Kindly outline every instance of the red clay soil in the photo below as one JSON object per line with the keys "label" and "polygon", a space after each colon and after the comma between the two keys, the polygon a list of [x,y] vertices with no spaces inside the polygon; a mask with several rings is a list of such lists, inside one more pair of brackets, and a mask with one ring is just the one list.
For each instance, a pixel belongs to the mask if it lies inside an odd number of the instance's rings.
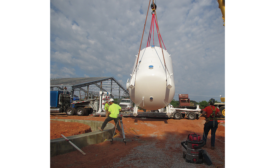
{"label": "red clay soil", "polygon": [[[216,133],[216,137],[215,150],[210,149],[210,143],[211,131],[209,132],[206,147],[203,147],[210,157],[213,164],[212,166],[208,166],[205,164],[197,164],[187,163],[182,156],[183,151],[185,150],[180,143],[186,140],[188,134],[192,133],[196,133],[202,136],[204,123],[204,117],[197,120],[182,119],[180,120],[170,119],[132,118],[124,117],[123,121],[126,139],[127,141],[126,146],[122,140],[122,135],[117,131],[118,135],[114,136],[117,141],[114,141],[112,145],[108,140],[99,144],[90,145],[82,148],[82,149],[86,154],[84,157],[80,152],[76,151],[52,157],[51,158],[51,167],[54,168],[66,167],[83,168],[88,168],[93,167],[98,168],[120,167],[125,168],[132,167],[136,168],[141,167],[196,167],[194,168],[203,167],[214,167],[216,168],[225,167],[225,123],[220,123]],[[67,116],[61,117],[51,116],[51,119],[74,119],[85,120],[104,121],[106,117],[80,116]],[[114,121],[109,122],[114,124]]]}
{"label": "red clay soil", "polygon": [[50,125],[50,139],[53,139],[62,138],[61,134],[62,134],[66,137],[74,135],[76,135],[91,132],[91,129],[89,125],[74,122],[70,122],[56,121],[51,120]]}

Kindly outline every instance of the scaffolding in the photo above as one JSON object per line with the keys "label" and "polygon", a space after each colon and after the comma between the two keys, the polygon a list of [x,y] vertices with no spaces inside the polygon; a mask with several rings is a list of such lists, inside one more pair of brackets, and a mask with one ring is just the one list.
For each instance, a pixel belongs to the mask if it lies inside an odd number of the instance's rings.
{"label": "scaffolding", "polygon": [[99,96],[99,91],[104,91],[109,93],[112,98],[116,99],[120,99],[124,97],[129,97],[129,95],[128,90],[123,87],[117,80],[112,77],[84,77],[82,78],[56,78],[50,79],[50,90],[60,90],[65,91],[65,90],[69,91],[71,95],[71,99],[73,99],[73,97],[77,97],[81,100],[83,100]]}

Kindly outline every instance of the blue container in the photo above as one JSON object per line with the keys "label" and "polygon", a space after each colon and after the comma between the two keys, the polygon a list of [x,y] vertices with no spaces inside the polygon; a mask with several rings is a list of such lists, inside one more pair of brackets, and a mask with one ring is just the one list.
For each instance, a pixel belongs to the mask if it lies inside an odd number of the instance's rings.
{"label": "blue container", "polygon": [[57,108],[58,107],[59,95],[61,93],[63,93],[63,91],[50,91],[50,107],[54,107]]}
{"label": "blue container", "polygon": [[73,101],[75,101],[79,100],[79,97],[73,97]]}
{"label": "blue container", "polygon": [[[75,101],[79,100],[79,97],[73,97],[73,101]],[[73,104],[72,107],[75,108],[75,104]]]}

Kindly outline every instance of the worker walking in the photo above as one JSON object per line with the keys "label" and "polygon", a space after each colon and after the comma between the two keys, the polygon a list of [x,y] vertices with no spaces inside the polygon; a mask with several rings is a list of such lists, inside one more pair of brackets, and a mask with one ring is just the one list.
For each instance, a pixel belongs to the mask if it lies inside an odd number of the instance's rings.
{"label": "worker walking", "polygon": [[119,119],[118,118],[119,112],[121,111],[121,107],[113,102],[114,100],[111,98],[109,101],[108,114],[108,116],[103,123],[101,127],[98,127],[99,130],[103,131],[106,125],[109,121],[113,120],[115,121],[115,125],[117,125],[118,132],[119,131],[121,131],[121,129],[118,123]]}
{"label": "worker walking", "polygon": [[211,98],[209,101],[209,106],[205,107],[202,111],[203,111],[201,116],[206,118],[206,121],[204,126],[204,130],[203,139],[205,142],[206,143],[208,133],[211,128],[211,149],[215,150],[215,134],[218,127],[217,117],[222,115],[218,108],[214,107],[215,99]]}

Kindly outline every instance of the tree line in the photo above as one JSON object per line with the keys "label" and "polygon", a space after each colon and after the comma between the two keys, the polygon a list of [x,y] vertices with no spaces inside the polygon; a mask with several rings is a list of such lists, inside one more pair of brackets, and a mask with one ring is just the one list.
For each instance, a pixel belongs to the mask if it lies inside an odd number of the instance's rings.
{"label": "tree line", "polygon": [[[208,101],[202,100],[204,101],[199,101],[199,102],[192,100],[190,100],[190,106],[194,106],[199,105],[201,109],[203,109],[207,106],[209,105]],[[179,108],[179,101],[178,101],[174,99],[173,99],[170,104],[174,106],[173,107],[177,108],[178,106]],[[121,99],[115,98],[114,99],[114,103],[118,104],[120,103]],[[219,102],[215,100],[216,103],[221,103]],[[141,108],[139,107],[139,109],[143,109]],[[134,104],[133,105],[134,107]]]}

